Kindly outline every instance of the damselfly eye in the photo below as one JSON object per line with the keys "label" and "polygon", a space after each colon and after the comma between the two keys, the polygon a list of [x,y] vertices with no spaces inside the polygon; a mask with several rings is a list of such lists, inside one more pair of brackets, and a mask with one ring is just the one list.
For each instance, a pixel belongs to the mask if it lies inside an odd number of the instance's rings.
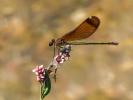
{"label": "damselfly eye", "polygon": [[49,41],[49,46],[52,46],[53,44],[52,40],[50,43]]}
{"label": "damselfly eye", "polygon": [[49,42],[49,46],[52,46],[54,44],[55,40],[53,39]]}

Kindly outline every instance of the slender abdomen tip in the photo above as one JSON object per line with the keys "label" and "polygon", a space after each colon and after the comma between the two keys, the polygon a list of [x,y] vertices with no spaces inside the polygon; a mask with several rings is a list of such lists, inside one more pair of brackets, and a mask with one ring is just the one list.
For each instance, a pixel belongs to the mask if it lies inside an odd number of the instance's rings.
{"label": "slender abdomen tip", "polygon": [[117,42],[112,42],[113,45],[119,45],[119,43]]}

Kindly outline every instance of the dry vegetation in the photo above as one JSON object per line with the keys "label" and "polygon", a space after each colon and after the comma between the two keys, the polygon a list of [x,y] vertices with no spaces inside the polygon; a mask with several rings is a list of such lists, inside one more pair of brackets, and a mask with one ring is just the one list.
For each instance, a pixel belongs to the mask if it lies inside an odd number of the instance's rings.
{"label": "dry vegetation", "polygon": [[121,44],[118,46],[76,46],[72,48],[72,53],[69,61],[64,64],[59,70],[57,74],[57,83],[53,83],[51,94],[46,97],[46,100],[133,100],[133,82],[132,78],[133,72],[133,30],[133,0],[0,0],[0,100],[38,100],[39,96],[39,84],[35,80],[33,73],[31,71],[34,66],[42,64],[46,65],[50,62],[53,52],[52,48],[48,47],[48,43],[52,38],[56,38],[64,34],[75,27],[80,23],[86,18],[93,15],[98,16],[101,20],[101,24],[99,28],[95,34],[85,41],[117,41]]}

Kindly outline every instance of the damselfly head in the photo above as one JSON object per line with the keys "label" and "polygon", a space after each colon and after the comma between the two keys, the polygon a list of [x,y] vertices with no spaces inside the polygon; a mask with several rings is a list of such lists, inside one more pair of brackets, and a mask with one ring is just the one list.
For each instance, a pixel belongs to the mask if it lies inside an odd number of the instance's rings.
{"label": "damselfly head", "polygon": [[51,46],[55,43],[55,39],[53,39],[49,42],[49,46]]}

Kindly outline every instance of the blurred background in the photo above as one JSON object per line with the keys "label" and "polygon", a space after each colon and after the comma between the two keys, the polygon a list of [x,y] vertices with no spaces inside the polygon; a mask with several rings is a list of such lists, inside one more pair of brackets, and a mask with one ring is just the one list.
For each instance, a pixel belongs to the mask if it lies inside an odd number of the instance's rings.
{"label": "blurred background", "polygon": [[56,84],[52,79],[52,89],[49,95],[44,99],[49,100],[133,100],[133,82],[132,78],[133,74],[133,31],[133,0],[0,0],[0,100],[39,100],[40,92],[40,86],[35,77],[34,73],[32,73],[32,69],[37,65],[45,64],[43,65],[46,66],[50,63],[53,55],[53,48],[48,46],[49,41],[53,38],[57,38],[70,31],[80,24],[84,20],[88,17],[94,15],[99,17],[101,21],[100,27],[98,29],[91,37],[84,41],[91,42],[100,42],[115,41],[121,43],[117,46],[73,46],[70,59],[63,64],[59,69],[57,75],[57,80]]}

